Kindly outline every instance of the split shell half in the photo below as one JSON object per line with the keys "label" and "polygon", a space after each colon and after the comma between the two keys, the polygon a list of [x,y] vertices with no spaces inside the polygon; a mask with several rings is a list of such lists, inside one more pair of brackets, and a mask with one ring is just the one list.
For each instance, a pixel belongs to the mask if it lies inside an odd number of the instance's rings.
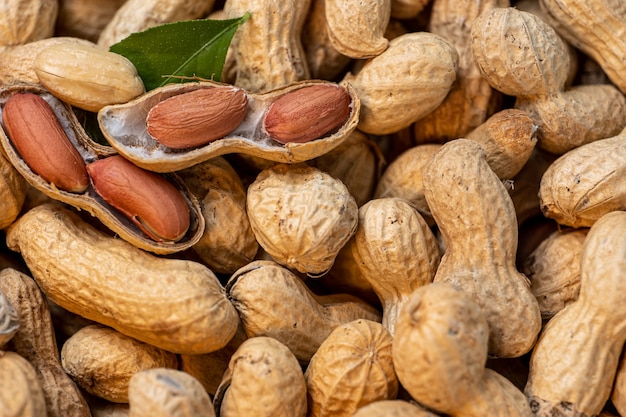
{"label": "split shell half", "polygon": [[165,99],[201,88],[210,88],[229,84],[210,81],[191,82],[179,84],[170,84],[160,87],[124,104],[106,106],[98,112],[98,120],[101,130],[111,146],[120,154],[142,168],[157,172],[172,172],[184,169],[218,156],[233,153],[242,153],[277,162],[288,163],[304,162],[325,154],[345,141],[355,129],[359,121],[360,101],[351,85],[346,82],[339,84],[346,89],[350,97],[350,112],[347,119],[339,128],[325,136],[305,143],[293,143],[281,144],[270,137],[263,127],[263,119],[271,104],[286,93],[309,86],[322,83],[337,85],[328,81],[320,80],[309,80],[294,83],[278,89],[258,94],[248,93],[248,111],[242,123],[228,135],[202,146],[185,149],[173,149],[161,144],[148,134],[146,127],[146,118],[151,108]]}
{"label": "split shell half", "polygon": [[[190,226],[186,234],[176,242],[158,242],[151,239],[122,214],[104,201],[96,192],[91,183],[85,192],[79,194],[64,191],[55,187],[33,172],[20,156],[2,126],[0,130],[0,150],[22,176],[34,187],[52,199],[68,204],[79,210],[84,210],[94,216],[121,238],[141,249],[157,254],[170,254],[182,251],[191,247],[201,238],[204,230],[204,219],[197,199],[188,189],[182,180],[175,173],[164,175],[180,191],[189,207],[190,215]],[[4,103],[14,94],[28,92],[38,94],[50,104],[73,145],[76,147],[87,164],[116,154],[115,149],[94,142],[84,130],[71,106],[61,101],[41,86],[33,84],[11,85],[0,89],[0,120]]]}

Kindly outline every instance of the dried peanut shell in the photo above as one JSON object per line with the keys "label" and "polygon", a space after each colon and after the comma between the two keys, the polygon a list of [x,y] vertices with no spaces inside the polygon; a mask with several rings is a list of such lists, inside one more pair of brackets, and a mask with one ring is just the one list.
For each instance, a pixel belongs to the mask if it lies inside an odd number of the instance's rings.
{"label": "dried peanut shell", "polygon": [[[183,181],[174,174],[167,174],[166,178],[171,181],[182,194],[190,209],[190,226],[186,234],[179,240],[175,242],[158,242],[150,238],[120,212],[114,209],[97,194],[92,183],[84,193],[78,194],[64,191],[57,188],[32,171],[19,155],[3,127],[0,131],[0,143],[7,158],[28,183],[51,198],[70,205],[80,210],[84,210],[96,217],[104,224],[123,239],[142,249],[159,254],[168,254],[178,252],[189,248],[199,240],[204,230],[204,221],[199,204],[195,196],[188,190]],[[41,86],[26,84],[5,87],[0,90],[0,117],[2,107],[13,94],[27,92],[39,94],[51,105],[73,145],[77,148],[84,160],[88,163],[114,155],[115,149],[101,145],[91,140],[82,127],[71,107],[55,97]]]}
{"label": "dried peanut shell", "polygon": [[271,104],[285,94],[305,87],[321,83],[337,85],[326,81],[310,80],[291,84],[285,87],[258,94],[248,93],[248,111],[242,123],[227,136],[200,147],[184,149],[172,149],[159,143],[149,135],[146,129],[146,117],[152,107],[165,99],[201,88],[208,88],[225,85],[217,82],[206,81],[167,85],[153,90],[125,104],[107,106],[98,111],[98,120],[101,130],[111,146],[123,156],[142,168],[158,172],[171,172],[180,170],[221,155],[232,153],[242,153],[278,162],[293,163],[306,161],[322,155],[342,143],[354,130],[358,122],[360,110],[360,100],[349,83],[339,84],[347,90],[351,100],[349,117],[338,129],[320,138],[304,143],[294,143],[282,144],[272,139],[263,127],[263,119]]}
{"label": "dried peanut shell", "polygon": [[0,351],[0,412],[2,416],[39,417],[45,417],[48,415],[42,388],[37,378],[36,372],[32,364],[20,355],[14,352],[6,352]]}

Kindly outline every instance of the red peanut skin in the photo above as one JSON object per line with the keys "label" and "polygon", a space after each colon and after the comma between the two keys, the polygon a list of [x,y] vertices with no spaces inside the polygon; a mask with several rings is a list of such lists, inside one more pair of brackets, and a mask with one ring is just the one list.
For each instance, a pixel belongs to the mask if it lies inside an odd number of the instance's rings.
{"label": "red peanut skin", "polygon": [[142,169],[119,155],[114,155],[88,164],[87,169],[96,192],[108,203],[124,215],[152,239],[156,241],[176,241],[181,239],[188,230],[190,223],[190,211],[185,199],[176,187],[161,175]]}
{"label": "red peanut skin", "polygon": [[85,191],[89,184],[85,161],[71,142],[50,105],[38,94],[30,93],[19,93],[12,96],[5,104],[2,113],[2,120],[4,128],[13,145],[29,168],[35,173],[61,190],[76,193],[81,193]]}

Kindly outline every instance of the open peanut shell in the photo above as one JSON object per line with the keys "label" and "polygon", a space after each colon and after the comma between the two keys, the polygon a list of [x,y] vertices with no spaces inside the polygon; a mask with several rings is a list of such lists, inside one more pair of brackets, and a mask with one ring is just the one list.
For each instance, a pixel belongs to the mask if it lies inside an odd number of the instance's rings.
{"label": "open peanut shell", "polygon": [[205,161],[217,156],[232,153],[242,153],[277,162],[290,163],[302,162],[321,156],[346,140],[358,124],[360,109],[360,101],[351,85],[347,83],[339,84],[345,88],[351,98],[349,115],[346,120],[339,128],[325,136],[303,143],[291,143],[283,144],[272,139],[263,127],[263,118],[272,103],[286,93],[308,86],[321,83],[335,84],[324,80],[308,80],[295,83],[282,88],[259,94],[248,94],[248,109],[244,119],[235,130],[226,136],[199,147],[182,149],[174,149],[163,145],[157,141],[146,131],[146,118],[151,108],[160,102],[173,96],[199,89],[226,85],[218,82],[204,81],[176,84],[169,84],[150,91],[127,103],[107,106],[98,111],[98,120],[101,130],[111,146],[120,154],[142,168],[157,172],[174,172]]}
{"label": "open peanut shell", "polygon": [[[0,143],[2,152],[18,171],[31,185],[51,198],[88,212],[99,219],[102,223],[123,239],[141,249],[158,254],[172,254],[189,248],[201,238],[204,231],[204,221],[198,201],[175,173],[163,174],[181,193],[189,207],[190,217],[190,225],[185,235],[179,241],[156,241],[148,237],[134,224],[122,214],[103,200],[96,192],[91,181],[85,193],[74,193],[61,190],[32,171],[17,151],[2,125],[0,132]],[[36,93],[50,104],[68,137],[87,164],[116,154],[115,149],[95,143],[87,134],[78,120],[71,106],[63,102],[39,85],[23,84],[0,88],[0,121],[2,117],[2,111],[5,103],[15,93]]]}

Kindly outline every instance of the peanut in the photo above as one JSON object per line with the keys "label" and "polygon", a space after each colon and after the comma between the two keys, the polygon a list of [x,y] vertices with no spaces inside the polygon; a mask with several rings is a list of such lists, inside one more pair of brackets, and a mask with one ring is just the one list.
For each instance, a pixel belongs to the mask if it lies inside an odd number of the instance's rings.
{"label": "peanut", "polygon": [[100,232],[67,209],[45,204],[33,208],[7,229],[7,246],[14,251],[19,251],[40,287],[51,300],[67,310],[104,325],[112,327],[123,334],[175,353],[207,353],[224,347],[236,332],[238,322],[236,310],[227,299],[223,288],[213,273],[203,265],[192,261],[156,257],[124,241]]}
{"label": "peanut", "polygon": [[471,296],[447,283],[434,283],[416,289],[400,313],[392,346],[393,362],[401,384],[418,403],[436,411],[451,416],[532,416],[531,410],[523,393],[507,379],[493,370],[486,368],[489,333],[489,327],[482,308],[472,300]]}
{"label": "peanut", "polygon": [[97,112],[104,106],[113,104],[124,103],[144,93],[145,87],[133,63],[123,56],[97,47],[80,44],[63,43],[50,46],[42,50],[36,57],[33,64],[35,72],[42,85],[60,99],[76,107],[92,112]]}
{"label": "peanut", "polygon": [[358,205],[361,206],[371,198],[377,183],[386,164],[378,143],[356,129],[347,139],[338,146],[323,155],[309,161],[307,163],[341,180],[346,186]]}
{"label": "peanut", "polygon": [[492,87],[508,95],[516,96],[515,107],[526,111],[538,127],[538,146],[552,153],[562,154],[578,146],[615,135],[626,126],[626,97],[613,85],[578,85],[566,89],[565,85],[569,72],[570,58],[565,43],[549,25],[536,15],[510,7],[492,9],[480,15],[475,22],[475,28],[472,32],[472,53],[483,75]]}
{"label": "peanut", "polygon": [[182,371],[164,368],[154,368],[137,372],[131,379],[129,385],[129,417],[142,417],[146,416],[163,417],[216,417],[211,399],[197,379]]}
{"label": "peanut", "polygon": [[398,392],[398,383],[391,354],[392,336],[380,323],[366,320],[356,320],[335,328],[319,347],[306,368],[305,377],[309,402],[309,416],[351,416],[359,408],[376,401],[394,399]]}
{"label": "peanut", "polygon": [[14,306],[20,319],[20,326],[17,332],[4,349],[13,351],[20,355],[32,365],[36,372],[36,377],[42,389],[48,416],[63,417],[70,415],[80,417],[90,416],[88,405],[78,387],[64,371],[61,365],[55,334],[49,308],[43,293],[31,277],[14,269],[7,268],[0,271],[0,290],[4,293]]}
{"label": "peanut", "polygon": [[55,36],[73,36],[93,42],[97,42],[102,30],[110,21],[118,10],[126,0],[64,0],[59,3],[59,8],[55,32]]}
{"label": "peanut", "polygon": [[118,155],[98,160],[87,165],[87,170],[97,194],[105,201],[124,215],[151,238],[157,241],[178,241],[187,233],[190,223],[190,210],[180,191],[164,178],[157,174],[140,168]]}
{"label": "peanut", "polygon": [[89,182],[84,160],[81,155],[69,139],[57,116],[45,99],[34,93],[16,94],[10,97],[6,102],[2,110],[2,122],[12,144],[29,167],[53,186],[65,191],[76,193],[81,193],[86,190]]}
{"label": "peanut", "polygon": [[605,214],[615,210],[626,210],[626,185],[624,180],[626,173],[626,127],[622,132],[615,136],[583,145],[564,154],[550,165],[542,176],[539,189],[539,196],[542,213],[547,217],[551,218],[563,225],[574,227],[589,227]]}
{"label": "peanut", "polygon": [[190,20],[206,17],[214,6],[215,0],[169,0],[165,1],[159,0],[126,0],[117,10],[110,20],[102,29],[98,37],[97,44],[105,50],[115,43],[120,41],[134,32],[139,32],[158,25],[183,20]]}
{"label": "peanut", "polygon": [[[372,307],[354,297],[344,301],[328,300],[314,294],[294,273],[272,261],[260,260],[251,263],[232,274],[226,286],[229,298],[239,313],[243,326],[248,337],[263,336],[273,337],[287,345],[301,363],[307,363],[333,329],[345,323],[359,319],[380,321],[380,313]],[[273,291],[263,291],[268,285]]]}
{"label": "peanut", "polygon": [[11,0],[4,3],[0,17],[0,45],[5,46],[20,45],[54,36],[55,24],[58,15],[59,5],[59,0]]}
{"label": "peanut", "polygon": [[518,228],[514,207],[508,192],[486,161],[486,154],[479,143],[467,139],[456,139],[443,145],[427,166],[423,179],[425,197],[445,242],[446,249],[433,282],[449,282],[468,292],[483,309],[490,327],[489,354],[498,357],[517,357],[531,351],[541,327],[541,318],[538,303],[531,291],[528,279],[516,269],[515,258],[518,241]]}
{"label": "peanut", "polygon": [[272,103],[265,116],[263,123],[264,128],[271,138],[281,143],[302,143],[325,136],[334,131],[344,124],[350,113],[351,98],[343,87],[329,84],[319,84],[306,87],[285,94]]}
{"label": "peanut", "polygon": [[350,63],[352,59],[340,53],[330,42],[327,28],[326,9],[325,0],[312,0],[312,5],[306,19],[302,33],[302,43],[311,79],[320,79],[333,80],[340,76],[341,73]]}
{"label": "peanut", "polygon": [[[356,231],[358,219],[358,208],[355,201],[342,182],[315,168],[302,164],[280,164],[272,168],[262,171],[248,189],[246,207],[251,226],[259,244],[280,264],[314,276],[321,275],[330,269],[338,252]],[[302,208],[306,208],[306,212],[301,212]]]}
{"label": "peanut", "polygon": [[390,41],[388,48],[381,54],[366,61],[362,67],[354,74],[350,72],[342,79],[352,84],[361,100],[361,116],[358,126],[359,130],[369,134],[382,135],[396,132],[410,125],[434,110],[444,100],[456,78],[458,59],[458,53],[449,43],[439,36],[425,32],[416,32],[402,35]]}
{"label": "peanut", "polygon": [[407,201],[397,198],[372,199],[360,208],[358,227],[351,245],[353,256],[364,278],[368,280],[381,301],[383,309],[382,325],[393,335],[395,332],[395,325],[399,311],[414,290],[433,281],[441,256],[434,234],[419,213]]}
{"label": "peanut", "polygon": [[231,274],[253,260],[259,246],[252,231],[246,211],[246,193],[242,181],[233,167],[223,157],[217,157],[177,172],[193,194],[199,199],[205,221],[204,233],[198,242],[192,246],[193,251],[216,273],[222,273]]}
{"label": "peanut", "polygon": [[[350,83],[336,83],[320,80],[308,80],[291,84],[263,93],[256,94],[246,91],[249,105],[246,115],[240,125],[228,135],[200,147],[185,149],[172,149],[160,144],[147,132],[145,123],[149,110],[165,99],[202,88],[224,87],[222,83],[207,81],[169,84],[155,89],[125,104],[107,106],[98,113],[99,124],[106,139],[117,152],[140,167],[158,172],[169,172],[178,171],[215,157],[226,154],[241,153],[261,161],[294,163],[307,161],[323,154],[344,142],[357,126],[360,113],[360,100]],[[263,125],[269,109],[277,100],[283,101],[277,114],[273,111],[274,115],[282,118],[288,113],[296,117],[281,124],[280,128],[292,133],[310,127],[320,121],[319,115],[309,114],[289,103],[299,96],[301,89],[310,92],[305,94],[313,103],[306,103],[306,107],[319,107],[325,111],[336,106],[347,95],[349,103],[343,102],[345,107],[337,107],[340,112],[349,112],[341,124],[337,125],[337,115],[327,115],[323,136],[308,136],[309,141],[281,143],[271,137]],[[310,91],[335,91],[336,95],[323,99],[312,97]],[[335,102],[327,102],[328,98],[339,100]],[[194,112],[193,117],[204,117]]]}
{"label": "peanut", "polygon": [[175,354],[171,353],[124,335],[110,328],[95,323],[82,328],[70,337],[63,345],[61,351],[61,363],[66,373],[82,388],[89,393],[112,402],[121,403],[128,403],[128,385],[131,378],[134,374],[142,370],[161,367],[166,368],[177,368],[178,360]]}
{"label": "peanut", "polygon": [[621,91],[626,94],[626,79],[624,75],[625,67],[623,57],[626,52],[626,42],[621,34],[626,30],[626,21],[624,3],[618,0],[603,0],[591,3],[583,1],[573,0],[558,1],[550,0],[541,0],[540,4],[549,22],[559,34],[577,48],[597,62],[606,74]]}
{"label": "peanut", "polygon": [[236,74],[235,85],[251,93],[260,93],[283,87],[298,81],[310,79],[309,71],[300,36],[312,0],[227,0],[224,4],[225,18],[237,18],[250,11],[251,18],[239,28],[231,43],[235,58]]}
{"label": "peanut", "polygon": [[146,118],[147,132],[160,143],[171,148],[178,149],[197,147],[221,138],[227,135],[240,125],[246,114],[248,103],[247,95],[242,89],[224,86],[196,90],[171,97],[162,101],[150,109]]}
{"label": "peanut", "polygon": [[376,1],[372,0],[362,1],[356,3],[345,0],[325,0],[326,27],[330,44],[340,53],[351,58],[360,59],[371,58],[381,54],[388,46],[389,42],[384,36],[385,32],[390,20],[391,8],[391,0]]}
{"label": "peanut", "polygon": [[18,216],[23,206],[26,198],[26,183],[24,179],[10,162],[0,153],[0,229],[4,229],[10,225]]}
{"label": "peanut", "polygon": [[377,417],[383,415],[388,415],[396,417],[436,417],[436,415],[428,411],[419,405],[413,402],[406,401],[399,399],[394,399],[390,400],[384,400],[373,402],[358,409],[351,417]]}
{"label": "peanut", "polygon": [[19,318],[14,306],[4,293],[0,291],[0,350],[4,347],[18,331],[20,325]]}
{"label": "peanut", "polygon": [[471,53],[471,30],[477,17],[487,9],[509,6],[509,0],[483,0],[479,1],[469,0],[433,0],[428,27],[429,32],[446,40],[455,48],[459,56],[456,81],[443,101],[435,110],[413,124],[413,129],[416,139],[419,143],[447,141],[466,136],[468,132],[483,124],[501,105],[503,99],[501,93],[491,87],[480,71]]}
{"label": "peanut", "polygon": [[588,228],[582,229],[572,229],[552,232],[530,255],[523,264],[523,270],[530,280],[532,291],[538,301],[543,319],[549,319],[566,306],[578,298],[580,287],[580,257],[584,241],[588,232]]}
{"label": "peanut", "polygon": [[273,338],[260,336],[251,338],[243,342],[230,359],[229,365],[217,390],[214,400],[214,404],[217,414],[222,417],[290,417],[303,417],[307,415],[307,386],[299,362],[286,345]]}
{"label": "peanut", "polygon": [[41,385],[37,378],[37,374],[33,366],[27,360],[17,353],[0,351],[0,408],[3,416],[40,417],[47,417],[46,403]]}
{"label": "peanut", "polygon": [[[598,415],[610,396],[612,384],[618,368],[620,355],[626,338],[626,317],[621,299],[624,289],[626,265],[626,211],[613,211],[604,215],[591,226],[583,244],[581,259],[581,279],[578,299],[552,317],[542,332],[530,357],[530,369],[525,391],[535,415],[554,415],[560,412],[566,415]],[[595,381],[590,386],[587,381]]]}

